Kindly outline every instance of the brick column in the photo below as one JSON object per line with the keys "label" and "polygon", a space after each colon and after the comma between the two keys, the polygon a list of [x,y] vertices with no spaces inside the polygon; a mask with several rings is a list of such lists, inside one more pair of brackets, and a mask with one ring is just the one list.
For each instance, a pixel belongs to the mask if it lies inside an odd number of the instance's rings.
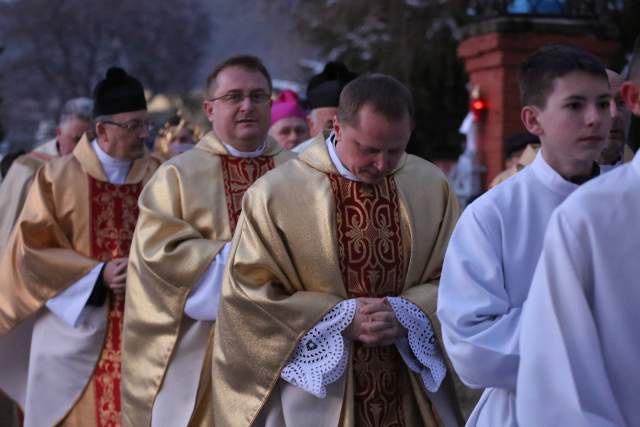
{"label": "brick column", "polygon": [[582,21],[578,22],[561,19],[555,21],[517,18],[499,18],[476,24],[467,28],[468,38],[462,41],[458,48],[458,55],[464,62],[471,86],[479,85],[481,97],[488,102],[488,110],[478,130],[478,162],[486,166],[487,171],[483,178],[482,185],[485,190],[489,182],[504,169],[504,158],[503,141],[512,134],[525,131],[520,119],[520,104],[518,82],[518,67],[525,58],[537,49],[547,44],[557,43],[570,44],[581,46],[600,58],[606,64],[618,47],[616,43],[608,40],[604,35],[597,36],[593,34],[593,27]]}

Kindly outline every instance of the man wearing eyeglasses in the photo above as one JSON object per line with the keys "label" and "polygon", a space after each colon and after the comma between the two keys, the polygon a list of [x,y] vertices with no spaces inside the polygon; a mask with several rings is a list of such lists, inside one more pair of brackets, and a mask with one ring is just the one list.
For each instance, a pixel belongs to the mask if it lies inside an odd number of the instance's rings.
{"label": "man wearing eyeglasses", "polygon": [[217,65],[207,80],[207,98],[204,102],[204,109],[213,129],[202,138],[194,148],[165,162],[143,191],[140,198],[140,216],[133,241],[127,288],[127,305],[125,314],[122,393],[124,426],[167,426],[212,425],[210,354],[213,326],[217,316],[220,285],[233,232],[238,222],[244,192],[259,177],[292,156],[267,135],[270,124],[271,79],[267,70],[258,58],[251,56],[234,56]]}
{"label": "man wearing eyeglasses", "polygon": [[4,250],[12,229],[25,201],[28,190],[37,170],[41,167],[43,163],[53,158],[63,156],[71,153],[85,132],[93,133],[91,117],[94,102],[88,98],[75,98],[66,102],[62,110],[55,138],[37,147],[31,152],[16,159],[9,170],[0,187],[0,254]]}
{"label": "man wearing eyeglasses", "polygon": [[3,368],[0,377],[0,387],[20,405],[24,412],[24,427],[46,425],[118,425],[120,418],[120,374],[121,336],[128,253],[138,213],[137,201],[140,191],[158,166],[158,161],[145,153],[144,140],[149,136],[145,97],[142,84],[119,68],[111,68],[95,89],[93,113],[95,118],[97,138],[91,140],[85,135],[69,155],[49,161],[37,173],[0,265],[0,364]]}

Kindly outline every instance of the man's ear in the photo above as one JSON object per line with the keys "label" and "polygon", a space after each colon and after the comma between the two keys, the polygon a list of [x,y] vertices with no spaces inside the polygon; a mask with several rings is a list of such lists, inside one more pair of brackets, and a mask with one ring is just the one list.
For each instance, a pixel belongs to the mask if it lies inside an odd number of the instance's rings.
{"label": "man's ear", "polygon": [[632,81],[626,81],[621,85],[620,92],[621,96],[625,102],[630,111],[636,116],[640,116],[640,88],[637,84]]}
{"label": "man's ear", "polygon": [[[310,113],[306,115],[305,119],[307,126],[311,132],[312,129],[314,129],[314,121],[313,121],[311,113]],[[316,135],[311,135],[314,136]]]}
{"label": "man's ear", "polygon": [[55,134],[57,140],[60,136],[62,132],[62,130],[60,126],[59,126],[55,128]]}
{"label": "man's ear", "polygon": [[203,103],[203,110],[206,115],[209,122],[213,123],[214,115],[213,101],[204,100]]}
{"label": "man's ear", "polygon": [[544,132],[539,120],[540,111],[538,107],[528,105],[523,107],[521,111],[521,120],[528,132],[537,136],[541,136]]}
{"label": "man's ear", "polygon": [[95,131],[96,137],[100,140],[104,141],[108,141],[108,136],[107,136],[105,124],[100,122],[97,122],[95,126]]}
{"label": "man's ear", "polygon": [[337,114],[333,119],[333,129],[336,135],[336,138],[338,142],[341,140],[342,134],[342,127],[340,123]]}

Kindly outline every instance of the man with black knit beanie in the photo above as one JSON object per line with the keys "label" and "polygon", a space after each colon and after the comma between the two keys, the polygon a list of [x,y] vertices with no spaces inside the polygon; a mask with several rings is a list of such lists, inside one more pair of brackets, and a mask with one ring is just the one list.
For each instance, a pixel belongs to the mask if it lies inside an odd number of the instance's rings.
{"label": "man with black knit beanie", "polygon": [[138,214],[137,199],[142,188],[158,166],[158,161],[149,156],[143,144],[150,134],[143,85],[122,69],[113,67],[94,89],[95,140],[84,135],[71,154],[51,160],[38,170],[0,264],[0,364],[4,367],[0,376],[0,388],[18,403],[23,411],[25,427],[46,425],[95,426],[120,425],[120,355],[126,274],[130,244]]}

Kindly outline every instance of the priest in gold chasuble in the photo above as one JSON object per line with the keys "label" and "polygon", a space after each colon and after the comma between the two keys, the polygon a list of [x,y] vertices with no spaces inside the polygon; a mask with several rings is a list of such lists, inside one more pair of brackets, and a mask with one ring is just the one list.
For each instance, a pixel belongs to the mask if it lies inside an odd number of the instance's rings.
{"label": "priest in gold chasuble", "polygon": [[343,89],[335,130],[326,140],[322,135],[298,157],[260,179],[247,192],[229,256],[216,328],[213,356],[213,397],[215,426],[458,426],[463,424],[453,387],[452,374],[440,343],[438,322],[435,316],[437,287],[446,244],[459,214],[456,199],[445,177],[433,164],[404,153],[412,128],[412,104],[410,92],[393,78],[376,74],[358,77]]}
{"label": "priest in gold chasuble", "polygon": [[206,134],[193,149],[164,163],[143,191],[140,200],[140,216],[133,242],[128,279],[124,329],[123,380],[123,426],[207,426],[212,424],[211,383],[211,343],[219,298],[219,292],[231,239],[239,217],[244,193],[258,178],[293,156],[267,136],[270,120],[270,101],[271,81],[268,73],[257,57],[239,56],[230,58],[215,68],[207,84],[209,100],[205,101],[205,110],[213,126],[213,131]]}
{"label": "priest in gold chasuble", "polygon": [[0,186],[0,256],[6,246],[13,227],[20,213],[36,171],[47,161],[71,153],[85,132],[93,134],[92,125],[93,101],[88,98],[74,98],[65,103],[56,132],[55,138],[37,147],[32,151],[16,159],[11,166]]}
{"label": "priest in gold chasuble", "polygon": [[37,172],[0,264],[0,363],[3,367],[0,377],[0,388],[20,405],[24,413],[24,426],[115,426],[120,424],[120,361],[125,279],[128,254],[138,213],[137,200],[143,186],[154,172],[159,163],[148,155],[143,142],[149,137],[145,97],[141,83],[118,68],[110,68],[105,78],[96,86],[94,112],[98,138],[90,141],[84,136],[71,154],[50,161]]}

